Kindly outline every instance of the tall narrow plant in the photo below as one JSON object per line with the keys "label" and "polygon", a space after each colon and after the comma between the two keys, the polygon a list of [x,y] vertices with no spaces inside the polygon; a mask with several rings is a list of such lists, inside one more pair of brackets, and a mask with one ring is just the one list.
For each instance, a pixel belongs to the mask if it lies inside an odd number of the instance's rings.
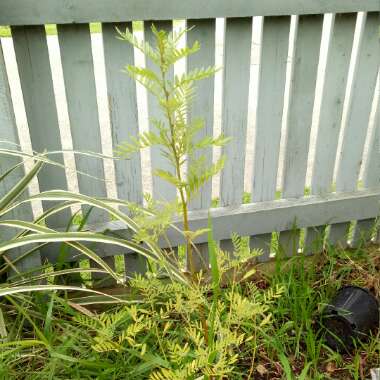
{"label": "tall narrow plant", "polygon": [[190,231],[189,222],[189,203],[197,194],[202,186],[223,168],[225,157],[223,156],[215,163],[208,165],[202,151],[217,146],[223,146],[229,140],[222,135],[215,138],[211,135],[199,139],[199,133],[206,125],[202,118],[189,118],[189,109],[195,95],[196,82],[215,75],[216,67],[197,68],[180,76],[175,76],[172,80],[169,74],[176,62],[197,52],[200,48],[199,41],[190,46],[179,48],[178,44],[181,38],[190,29],[185,29],[177,33],[168,33],[162,30],[158,30],[152,25],[155,46],[151,46],[148,42],[139,40],[127,28],[125,32],[119,31],[120,38],[130,43],[136,48],[143,52],[147,59],[151,60],[154,65],[155,69],[130,65],[126,66],[126,72],[134,79],[145,87],[155,98],[162,112],[162,118],[151,118],[151,124],[153,128],[120,144],[117,149],[117,154],[123,157],[128,157],[144,148],[159,147],[161,154],[169,163],[172,170],[156,169],[153,174],[175,187],[179,198],[160,206],[151,201],[150,205],[154,210],[154,217],[150,216],[150,220],[147,224],[151,230],[143,238],[158,237],[159,233],[152,233],[152,230],[163,232],[171,220],[167,216],[176,213],[181,215],[183,223],[189,269],[193,278],[197,270],[194,260],[193,253],[194,247],[193,242],[194,238],[205,230]]}

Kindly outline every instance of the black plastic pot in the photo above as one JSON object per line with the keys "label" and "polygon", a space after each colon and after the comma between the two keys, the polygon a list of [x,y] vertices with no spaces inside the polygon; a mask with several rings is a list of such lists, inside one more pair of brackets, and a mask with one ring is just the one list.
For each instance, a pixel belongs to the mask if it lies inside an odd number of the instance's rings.
{"label": "black plastic pot", "polygon": [[377,300],[368,290],[355,286],[347,286],[340,289],[331,303],[325,309],[323,315],[323,325],[326,330],[326,341],[329,346],[335,350],[340,351],[350,351],[354,346],[355,340],[359,339],[363,340],[368,337],[369,333],[379,327],[379,304]]}

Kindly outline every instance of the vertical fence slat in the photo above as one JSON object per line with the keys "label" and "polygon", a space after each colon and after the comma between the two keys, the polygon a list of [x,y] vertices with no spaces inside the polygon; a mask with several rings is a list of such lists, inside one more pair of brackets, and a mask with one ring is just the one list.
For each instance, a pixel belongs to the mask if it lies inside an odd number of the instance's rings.
{"label": "vertical fence slat", "polygon": [[[102,26],[107,85],[107,92],[109,107],[112,139],[114,148],[119,144],[131,138],[131,136],[137,136],[139,132],[136,87],[135,82],[126,74],[121,71],[127,65],[134,65],[134,49],[132,45],[116,38],[117,35],[116,28],[123,32],[127,28],[132,32],[132,22],[128,23],[107,23]],[[143,195],[141,165],[141,160],[140,153],[136,153],[127,160],[119,160],[114,162],[118,198],[141,204],[143,201]],[[124,259],[126,273],[136,272],[143,273],[146,269],[146,265],[145,258],[141,257],[138,261],[134,254],[125,254]]]}
{"label": "vertical fence slat", "polygon": [[[171,201],[176,198],[177,194],[175,187],[167,182],[153,175],[152,178],[152,194],[154,199],[158,200]],[[172,32],[173,28],[173,24],[172,20],[164,20],[160,21],[144,21],[144,39],[154,47],[156,43],[154,35],[151,29],[153,23],[158,30],[164,30],[167,32]],[[149,129],[155,131],[155,127],[151,121],[152,119],[165,120],[164,116],[156,99],[152,94],[148,93],[147,98],[149,125]],[[166,170],[170,172],[174,172],[170,164],[161,154],[159,147],[154,147],[150,150],[151,160],[151,169],[152,173],[157,169]],[[146,56],[146,67],[153,71],[157,72],[157,67]],[[167,74],[167,79],[173,80],[174,76],[174,71],[172,68]],[[172,255],[176,256],[178,247],[171,247]]]}
{"label": "vertical fence slat", "polygon": [[[283,110],[286,72],[290,26],[290,16],[282,17],[264,17],[261,46],[261,57],[259,79],[258,102],[256,119],[255,144],[254,150],[252,196],[253,202],[259,202],[273,200],[276,192],[277,174]],[[250,237],[250,247],[263,249],[263,255],[258,259],[264,261],[269,257],[271,240],[271,233]]]}
{"label": "vertical fence slat", "polygon": [[[371,139],[366,164],[363,175],[363,185],[365,189],[380,188],[380,95],[378,97],[374,119],[374,130]],[[367,241],[371,239],[372,230],[373,230],[376,219],[367,219],[363,220],[359,220],[354,230],[352,242],[354,246],[361,242],[361,240]]]}
{"label": "vertical fence slat", "polygon": [[[134,65],[134,50],[132,45],[117,38],[116,28],[123,31],[127,28],[132,31],[132,23],[123,23],[117,24],[111,23],[102,25],[107,85],[107,91],[109,107],[113,147],[139,134],[136,90],[135,82],[125,73],[122,71],[126,65]],[[140,154],[136,153],[129,160],[123,160],[115,161],[115,168],[117,191],[118,197],[132,202],[141,203],[143,198],[142,191],[141,162]]]}
{"label": "vertical fence slat", "polygon": [[[326,66],[324,86],[322,90],[319,122],[316,139],[316,149],[314,158],[311,182],[311,194],[316,195],[325,194],[332,191],[332,184],[336,154],[341,124],[344,100],[349,66],[354,35],[357,14],[341,14],[335,16],[331,29],[330,43],[328,49],[328,58]],[[318,251],[322,248],[320,244],[321,243],[325,226],[318,226],[316,227],[307,229],[305,244],[305,252],[309,253]]]}
{"label": "vertical fence slat", "polygon": [[[6,71],[2,48],[0,43],[0,133],[1,139],[10,143],[19,144],[19,140],[17,130],[9,87],[8,77]],[[39,252],[36,252],[15,263],[17,271],[24,272],[33,268],[37,268],[41,266],[41,260]],[[12,173],[12,175],[8,175],[6,179],[0,182],[0,197],[6,194],[12,187],[16,183],[21,179],[24,174],[24,170],[21,166],[17,171]],[[18,220],[29,221],[33,219],[32,209],[29,203],[17,208],[10,213],[6,215],[7,219],[13,218]],[[3,174],[12,167],[20,162],[20,159],[6,156],[1,156],[0,163],[0,175]],[[9,239],[20,231],[2,227],[0,230],[0,240]],[[23,252],[20,250],[15,250],[5,253],[10,260],[14,260]],[[12,146],[5,144],[4,148],[13,148]]]}
{"label": "vertical fence slat", "polygon": [[[152,181],[153,187],[153,197],[158,200],[166,200],[170,201],[176,198],[176,190],[174,186],[165,181],[153,175]],[[148,107],[149,125],[149,129],[155,131],[155,128],[151,121],[152,118],[163,120],[163,116],[162,112],[156,99],[152,94],[148,93]],[[172,171],[169,162],[162,156],[158,147],[153,147],[151,150],[151,163],[152,171],[159,168],[165,170]],[[145,40],[155,47],[155,38],[151,29],[152,22],[148,21],[144,21],[144,30]],[[154,21],[153,23],[158,30],[164,30],[168,32],[172,31],[172,20],[165,20],[163,21]],[[146,56],[146,67],[153,71],[157,71],[156,66]],[[168,79],[173,79],[174,73],[172,69],[168,74]]]}
{"label": "vertical fence slat", "polygon": [[[88,24],[57,25],[63,72],[73,146],[74,150],[101,153],[102,149],[96,92],[90,32]],[[105,197],[106,193],[104,178],[104,171],[103,160],[91,157],[76,155],[75,160],[77,170],[97,178],[92,178],[78,174],[78,183],[80,192],[86,195]],[[102,223],[108,218],[105,212],[93,209],[90,214],[88,223]],[[113,267],[113,257],[109,257],[107,262]],[[93,274],[93,280],[98,280],[101,275]],[[89,210],[87,207],[83,207],[83,211]],[[94,262],[91,261],[91,266],[96,266]]]}
{"label": "vertical fence slat", "polygon": [[[29,129],[32,146],[35,151],[42,152],[45,150],[50,151],[56,151],[62,149],[61,141],[50,66],[46,35],[44,26],[28,26],[12,27],[12,33],[18,68],[25,107]],[[64,170],[47,164],[38,177],[40,190],[43,191],[54,189],[67,189],[67,183]],[[70,212],[68,211],[54,215],[48,219],[48,225],[52,227],[65,227],[69,219]],[[63,165],[63,155],[53,155],[53,159]],[[46,202],[42,204],[45,209],[51,206],[52,202]]]}
{"label": "vertical fence slat", "polygon": [[226,163],[223,171],[221,175],[221,181],[220,200],[222,206],[235,205],[241,204],[244,190],[244,166],[247,123],[249,82],[250,74],[250,61],[252,26],[252,18],[234,18],[226,20],[224,56],[223,109],[222,114],[222,131],[225,136],[232,137],[232,140],[223,148],[223,152],[226,156]]}
{"label": "vertical fence slat", "polygon": [[[300,16],[298,22],[293,65],[293,76],[291,84],[290,99],[288,112],[286,144],[285,148],[284,167],[282,194],[282,198],[291,198],[302,197],[304,193],[312,118],[320,46],[323,20],[323,15],[313,15],[309,16]],[[285,231],[280,234],[280,243],[285,255],[289,256],[298,250],[299,237],[299,231]]]}
{"label": "vertical fence slat", "polygon": [[[380,96],[377,106],[377,111],[375,119],[375,139],[372,148],[372,152],[376,152],[374,149],[377,149],[377,153],[372,155],[370,160],[368,160],[365,173],[364,174],[364,183],[366,183],[370,186],[376,187],[380,187]],[[380,232],[379,217],[377,220],[377,231],[375,231],[374,241],[380,244]]]}
{"label": "vertical fence slat", "polygon": [[[220,193],[220,198],[221,206],[241,205],[244,189],[244,174],[245,158],[249,87],[252,32],[252,18],[236,18],[226,19],[225,26],[224,71],[223,94],[222,127],[222,131],[225,136],[232,137],[232,140],[223,148],[222,153],[227,156],[225,166],[221,174]],[[232,251],[231,240],[224,240],[220,242],[221,249]],[[231,226],[231,233],[233,230],[233,226]]]}
{"label": "vertical fence slat", "polygon": [[[369,122],[369,117],[371,110],[372,101],[380,59],[380,53],[378,45],[378,25],[379,17],[377,12],[367,14],[359,47],[358,58],[356,63],[355,72],[353,80],[351,96],[342,143],[342,147],[338,161],[336,185],[336,191],[341,192],[353,191],[357,189],[357,184],[362,158],[363,150]],[[347,235],[350,223],[333,224],[330,229],[329,240],[330,244],[338,244],[344,247],[347,243]]]}
{"label": "vertical fence slat", "polygon": [[[201,49],[198,53],[188,57],[187,64],[187,71],[189,72],[195,68],[213,66],[215,65],[215,29],[216,19],[201,19],[197,20],[187,20],[187,28],[195,27],[187,34],[187,45],[192,46],[195,41],[201,42]],[[196,91],[196,96],[189,112],[189,120],[200,117],[204,119],[205,127],[196,137],[200,139],[213,134],[214,94],[214,77],[198,82]],[[211,206],[212,190],[212,184],[209,180],[200,191],[199,195],[190,203],[190,209],[207,209]],[[194,255],[194,263],[197,269],[204,268],[208,268],[208,263],[207,244],[200,244],[196,246],[199,251],[199,256]],[[202,154],[205,158],[205,164],[209,166],[212,162],[212,148],[209,148],[194,158],[197,159]]]}
{"label": "vertical fence slat", "polygon": [[[101,153],[102,151],[96,93],[94,72],[89,25],[85,24],[71,25],[57,25],[58,35],[61,53],[62,64],[70,124],[70,128],[72,136],[74,149],[80,151],[87,151]],[[80,192],[87,195],[94,196],[106,196],[106,190],[105,183],[101,181],[104,177],[103,160],[79,155],[76,155],[76,164],[77,170],[95,177],[101,179],[100,181],[83,175],[78,174],[78,183]],[[104,213],[96,211],[92,212],[89,219],[92,223],[99,222],[104,222]]]}

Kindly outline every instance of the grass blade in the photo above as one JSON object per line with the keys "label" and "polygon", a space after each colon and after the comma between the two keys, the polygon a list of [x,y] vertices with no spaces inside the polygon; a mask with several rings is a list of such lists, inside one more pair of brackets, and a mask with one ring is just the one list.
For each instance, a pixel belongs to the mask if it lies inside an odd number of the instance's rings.
{"label": "grass blade", "polygon": [[10,288],[0,289],[0,297],[8,296],[23,293],[33,292],[40,291],[75,291],[82,292],[91,293],[105,297],[121,303],[126,303],[127,301],[121,299],[121,298],[104,293],[95,290],[82,287],[63,285],[27,285],[29,286],[8,287]]}
{"label": "grass blade", "polygon": [[[111,244],[118,246],[137,253],[162,265],[178,280],[187,283],[186,279],[180,270],[177,268],[166,259],[162,251],[158,249],[154,251],[149,250],[134,242],[97,233],[89,232],[44,232],[46,227],[36,226],[29,222],[31,230],[38,231],[37,228],[41,228],[41,233],[37,233],[13,239],[0,244],[0,256],[6,251],[12,249],[35,243],[55,243],[64,242],[72,246],[86,256],[97,262],[102,267],[107,270],[110,274],[112,273],[115,279],[120,282],[120,277],[97,255],[91,249],[77,242],[89,242]],[[11,221],[7,221],[6,225],[16,227],[21,225],[23,229],[28,222]],[[5,222],[1,220],[0,225],[5,224]]]}
{"label": "grass blade", "polygon": [[209,214],[208,221],[208,250],[211,269],[212,281],[213,288],[215,293],[219,296],[220,288],[220,276],[218,264],[216,248],[216,244],[213,238],[212,227],[212,223],[210,215]]}
{"label": "grass blade", "polygon": [[215,333],[216,328],[215,323],[217,309],[217,305],[220,293],[220,274],[218,264],[217,255],[216,244],[213,238],[212,227],[212,222],[209,214],[208,221],[208,248],[209,258],[211,269],[212,280],[213,294],[213,299],[210,314],[209,320],[210,320],[209,324],[208,343],[211,347],[214,343],[214,339]]}
{"label": "grass blade", "polygon": [[280,360],[280,361],[287,380],[292,380],[294,379],[292,373],[292,372],[288,358],[282,352],[278,355]]}
{"label": "grass blade", "polygon": [[0,210],[3,210],[16,199],[20,194],[24,192],[31,181],[38,173],[41,169],[44,162],[38,161],[28,173],[15,185],[14,185],[12,189],[6,193],[4,197],[0,199]]}
{"label": "grass blade", "polygon": [[[68,268],[70,269],[56,270],[53,272],[45,273],[35,276],[29,278],[25,278],[19,281],[14,282],[12,279],[12,286],[18,286],[26,284],[30,282],[37,282],[48,278],[61,276],[66,275],[85,273],[101,273],[105,274],[109,273],[106,270],[98,268]],[[17,276],[13,277],[11,278],[13,279]]]}
{"label": "grass blade", "polygon": [[1,307],[0,309],[0,336],[1,340],[5,340],[7,337],[7,331],[3,314]]}
{"label": "grass blade", "polygon": [[[60,233],[43,226],[37,225],[33,223],[18,221],[6,220],[4,221],[0,221],[0,226],[3,225],[10,227],[20,228],[38,233],[40,234],[47,233],[59,236],[64,236],[65,233]],[[96,262],[110,274],[117,282],[121,282],[120,276],[115,272],[112,269],[108,264],[92,251],[92,250],[85,246],[76,242],[67,243],[67,244],[78,250],[85,255]],[[23,237],[16,237],[13,241],[21,240]],[[28,235],[24,237],[37,236],[35,235]],[[43,243],[48,243],[48,241],[39,241]],[[0,247],[0,257],[2,251]]]}

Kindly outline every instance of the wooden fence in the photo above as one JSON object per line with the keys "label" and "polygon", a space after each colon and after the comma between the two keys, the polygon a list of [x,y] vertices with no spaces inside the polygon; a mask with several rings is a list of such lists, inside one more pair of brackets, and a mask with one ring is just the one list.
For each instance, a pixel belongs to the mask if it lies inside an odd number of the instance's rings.
{"label": "wooden fence", "polygon": [[[173,20],[184,19],[188,26],[196,26],[187,37],[187,44],[199,39],[204,48],[188,60],[187,69],[215,64],[215,18],[224,18],[223,91],[221,128],[224,134],[234,139],[223,149],[228,158],[220,180],[220,206],[211,210],[215,237],[226,250],[231,246],[231,231],[250,238],[250,247],[264,249],[260,260],[269,260],[272,232],[279,233],[284,252],[290,256],[300,245],[300,229],[304,230],[301,246],[309,253],[321,248],[312,245],[317,236],[328,228],[328,239],[331,244],[346,245],[350,228],[350,244],[355,245],[364,233],[367,239],[379,213],[380,190],[379,103],[375,90],[380,64],[379,23],[379,0],[324,0],[320,1],[274,0],[191,0],[184,2],[172,0],[2,0],[0,4],[0,25],[10,25],[32,146],[35,151],[56,151],[62,148],[45,28],[44,24],[57,24],[58,37],[73,147],[77,150],[102,152],[101,133],[99,121],[89,23],[101,22],[102,30],[112,144],[116,145],[139,130],[136,85],[120,71],[123,66],[134,63],[134,51],[129,45],[115,38],[115,28],[132,27],[132,21],[143,21],[146,41],[152,40],[151,21],[159,28],[172,30]],[[139,155],[129,161],[114,162],[118,197],[142,203],[143,189],[141,160]],[[19,142],[2,50],[0,50],[0,137],[15,143]],[[254,16],[262,16],[260,63],[257,107],[249,107],[252,24]],[[205,134],[212,134],[214,123],[214,81],[210,79],[199,85],[198,96],[189,115],[202,115],[206,121]],[[255,122],[254,138],[247,143],[254,148],[251,203],[243,204],[248,116],[254,112]],[[324,18],[328,12],[334,14],[328,41],[320,105],[316,105],[315,96]],[[212,183],[204,187],[198,199],[192,205],[191,228],[207,227],[207,215],[212,199]],[[68,179],[55,167],[45,167],[38,177],[40,190],[68,189]],[[105,178],[103,161],[77,155],[75,168],[96,177]],[[98,252],[114,266],[114,255],[124,254],[126,272],[138,270],[138,258],[132,253],[99,247]],[[106,196],[106,185],[84,176],[78,176],[79,191],[92,196]],[[24,262],[24,267],[35,265],[47,258],[54,262],[57,258],[57,249],[49,248]],[[164,194],[169,199],[175,196],[174,188],[158,180],[153,180],[152,194],[157,198]],[[120,229],[101,212],[91,217],[98,228]],[[313,111],[317,106],[320,114],[315,137],[314,152],[309,153]],[[66,226],[69,217],[68,213],[49,219],[49,226],[56,229]],[[304,194],[308,158],[311,153],[313,157],[310,188]],[[156,149],[151,151],[152,167],[166,166]],[[151,118],[160,110],[148,96],[148,113]],[[31,219],[31,209],[24,208],[18,218]],[[181,237],[174,234],[170,236],[172,246],[182,244]],[[277,188],[279,164],[282,168],[282,185]],[[287,75],[287,62],[290,51],[292,55],[291,72]],[[0,168],[3,172],[12,162],[2,159]],[[289,38],[293,14],[294,38]],[[284,154],[280,157],[280,142],[284,143]],[[207,160],[212,161],[214,152],[208,151]],[[361,22],[357,22],[359,12],[365,12]],[[205,243],[207,236],[197,239],[200,245]],[[208,250],[202,249],[206,262]],[[355,42],[357,54],[352,54]],[[360,170],[363,174],[359,183]]]}

